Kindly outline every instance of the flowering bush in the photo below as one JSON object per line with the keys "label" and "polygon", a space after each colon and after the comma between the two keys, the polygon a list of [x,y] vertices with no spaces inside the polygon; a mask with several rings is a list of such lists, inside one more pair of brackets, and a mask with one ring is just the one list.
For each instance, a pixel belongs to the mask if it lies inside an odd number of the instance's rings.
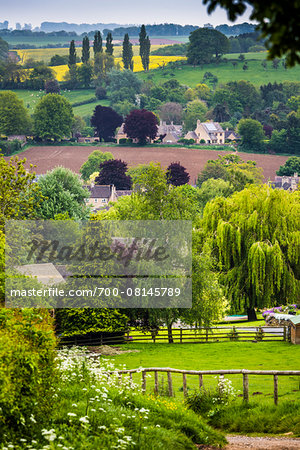
{"label": "flowering bush", "polygon": [[232,387],[232,382],[228,379],[223,378],[221,375],[218,379],[218,383],[216,389],[212,390],[206,389],[203,386],[200,390],[188,395],[186,399],[186,404],[188,408],[202,415],[207,416],[212,414],[221,407],[226,406],[235,399],[237,395],[237,391]]}
{"label": "flowering bush", "polygon": [[167,400],[149,395],[142,395],[137,385],[124,373],[121,380],[117,370],[112,360],[102,357],[97,354],[89,353],[83,348],[74,347],[70,349],[64,348],[58,351],[56,360],[60,373],[60,378],[53,396],[56,401],[55,413],[48,417],[48,424],[44,424],[41,430],[31,439],[4,440],[3,449],[19,449],[44,450],[53,449],[72,450],[83,448],[88,450],[97,449],[145,449],[149,450],[182,448],[187,449],[195,449],[195,443],[201,444],[221,446],[225,444],[225,439],[222,434],[212,429],[206,424],[192,411],[188,411],[183,405],[174,403],[171,399]]}
{"label": "flowering bush", "polygon": [[263,318],[265,319],[271,314],[277,313],[282,314],[291,314],[293,315],[300,314],[300,312],[299,305],[293,304],[289,304],[291,305],[288,305],[276,307],[270,308],[272,309],[264,310],[262,313]]}

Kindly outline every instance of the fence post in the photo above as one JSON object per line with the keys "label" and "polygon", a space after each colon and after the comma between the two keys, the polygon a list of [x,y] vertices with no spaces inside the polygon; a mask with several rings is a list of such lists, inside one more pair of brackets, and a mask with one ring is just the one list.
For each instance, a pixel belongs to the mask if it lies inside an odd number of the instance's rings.
{"label": "fence post", "polygon": [[142,393],[145,393],[146,391],[146,372],[142,371]]}
{"label": "fence post", "polygon": [[200,391],[203,386],[203,375],[201,374],[199,374],[199,387]]}
{"label": "fence post", "polygon": [[119,385],[122,385],[122,374],[119,373],[118,376],[118,381]]}
{"label": "fence post", "polygon": [[159,389],[158,373],[159,372],[155,371],[155,393],[158,393]]}
{"label": "fence post", "polygon": [[284,326],[284,330],[283,339],[285,342],[287,339],[287,335],[286,326]]}
{"label": "fence post", "polygon": [[248,374],[243,373],[243,400],[246,402],[250,401],[249,400],[249,389],[248,378]]}
{"label": "fence post", "polygon": [[208,341],[208,328],[206,328],[206,341]]}
{"label": "fence post", "polygon": [[168,371],[167,373],[168,379],[168,384],[169,396],[172,397],[173,397],[173,389],[172,380],[172,376],[171,372]]}
{"label": "fence post", "polygon": [[188,396],[187,395],[187,388],[186,375],[187,374],[183,373],[183,389],[184,397]]}
{"label": "fence post", "polygon": [[274,402],[276,406],[278,403],[278,375],[274,375]]}
{"label": "fence post", "polygon": [[182,336],[183,332],[182,334],[182,328],[180,328],[180,343],[182,343]]}
{"label": "fence post", "polygon": [[132,375],[132,374],[131,371],[129,377],[130,375],[130,382],[132,383],[133,380]]}

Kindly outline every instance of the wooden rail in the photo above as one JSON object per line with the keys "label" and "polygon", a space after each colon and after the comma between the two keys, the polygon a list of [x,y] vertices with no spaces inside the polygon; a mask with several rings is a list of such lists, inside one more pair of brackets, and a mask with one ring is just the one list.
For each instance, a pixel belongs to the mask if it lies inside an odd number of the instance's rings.
{"label": "wooden rail", "polygon": [[[172,339],[177,343],[197,343],[225,341],[262,341],[266,342],[271,341],[288,341],[290,338],[289,327],[279,327],[277,331],[274,327],[252,327],[229,326],[223,327],[202,328],[194,329],[172,328]],[[134,331],[127,331],[125,337],[126,343],[151,342],[156,343],[169,341],[168,331],[166,329],[162,329],[157,332],[157,330],[153,330],[146,333],[141,333],[135,336]]]}
{"label": "wooden rail", "polygon": [[[122,374],[129,374],[132,381],[132,373],[142,373],[142,392],[146,393],[146,373],[154,372],[155,378],[155,382],[154,389],[155,393],[159,393],[159,388],[158,373],[167,373],[168,385],[168,393],[171,398],[174,394],[173,387],[172,373],[178,374],[182,374],[183,378],[183,391],[185,398],[188,392],[187,387],[187,375],[198,375],[199,379],[199,389],[203,388],[203,375],[219,375],[220,377],[224,377],[224,375],[231,375],[235,374],[243,376],[243,399],[245,402],[249,402],[249,375],[262,375],[273,376],[274,390],[273,396],[275,405],[278,405],[278,376],[300,376],[300,371],[257,370],[238,369],[222,370],[204,370],[200,371],[196,370],[186,370],[170,368],[169,367],[165,368],[151,367],[152,368],[128,369],[118,370],[117,374],[122,383]],[[107,372],[108,376],[114,372]]]}

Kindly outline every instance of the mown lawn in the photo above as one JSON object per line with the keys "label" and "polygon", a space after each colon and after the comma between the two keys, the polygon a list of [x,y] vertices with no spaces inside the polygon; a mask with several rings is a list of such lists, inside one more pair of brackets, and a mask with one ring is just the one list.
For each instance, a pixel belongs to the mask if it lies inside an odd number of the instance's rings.
{"label": "mown lawn", "polygon": [[225,62],[224,61],[218,64],[206,64],[202,66],[198,66],[194,67],[189,65],[183,65],[174,69],[168,68],[151,70],[150,73],[139,73],[138,75],[141,79],[146,80],[150,79],[156,83],[167,81],[169,79],[176,79],[181,83],[193,87],[197,84],[202,82],[205,72],[210,72],[218,78],[218,84],[233,81],[245,80],[250,82],[257,86],[270,82],[299,81],[300,75],[300,66],[285,70],[280,61],[278,69],[273,69],[271,60],[267,62],[267,68],[265,71],[260,63],[267,57],[267,52],[258,52],[256,53],[245,53],[244,55],[248,65],[248,70],[243,70],[244,62],[240,62],[238,59],[239,54],[229,54],[225,56],[229,59],[237,61],[237,67],[233,66],[231,61]]}
{"label": "mown lawn", "polygon": [[[180,369],[195,370],[241,369],[256,370],[300,370],[300,347],[284,342],[262,342],[258,343],[238,342],[199,344],[128,344],[122,346],[122,350],[136,350],[136,352],[122,354],[112,357],[107,357],[115,360],[115,364],[121,368],[125,365],[129,369],[141,367],[168,367]],[[249,375],[249,384],[250,400],[262,401],[272,404],[273,400],[273,376],[267,376]],[[284,400],[292,401],[300,399],[300,377],[282,376],[279,379],[279,403]],[[182,376],[178,374],[173,374],[174,391],[176,399],[182,400]],[[226,377],[232,380],[233,386],[242,393],[242,375],[232,375]],[[198,376],[187,375],[187,385],[190,390],[198,389]],[[203,379],[205,387],[216,387],[216,377],[205,375]],[[154,374],[146,380],[149,392],[154,390]],[[166,375],[159,374],[160,385],[167,389],[167,379]],[[138,374],[133,377],[137,382],[142,375]]]}

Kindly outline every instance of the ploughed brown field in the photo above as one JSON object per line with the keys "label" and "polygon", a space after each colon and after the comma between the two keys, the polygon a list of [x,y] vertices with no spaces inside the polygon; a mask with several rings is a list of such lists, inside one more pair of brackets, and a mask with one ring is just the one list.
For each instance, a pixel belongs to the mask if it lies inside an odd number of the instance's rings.
{"label": "ploughed brown field", "polygon": [[[224,151],[200,149],[177,148],[165,147],[167,148],[141,147],[109,147],[65,146],[43,146],[29,148],[20,154],[20,158],[27,158],[26,166],[33,164],[36,166],[34,170],[38,174],[43,174],[57,166],[63,166],[72,170],[78,173],[81,166],[87,159],[90,153],[97,149],[111,152],[115,158],[125,160],[129,167],[148,163],[152,161],[156,162],[160,162],[162,166],[167,166],[173,162],[178,162],[184,166],[190,175],[190,183],[194,185],[198,174],[204,167],[205,163],[210,159],[217,159],[219,154],[224,155],[229,152]],[[243,153],[239,153],[242,159],[256,161],[258,167],[262,167],[265,180],[269,179],[273,180],[279,167],[285,163],[288,157],[284,156]]]}

